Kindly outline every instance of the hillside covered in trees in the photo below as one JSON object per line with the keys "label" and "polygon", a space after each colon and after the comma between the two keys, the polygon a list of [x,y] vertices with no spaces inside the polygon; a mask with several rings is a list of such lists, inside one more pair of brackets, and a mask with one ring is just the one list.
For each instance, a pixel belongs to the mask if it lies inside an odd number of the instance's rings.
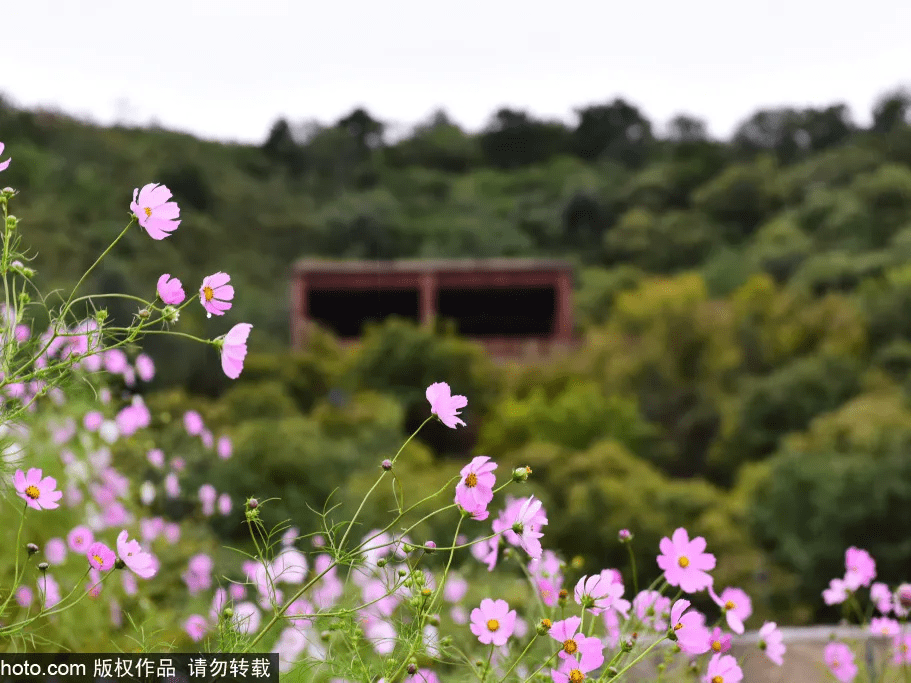
{"label": "hillside covered in trees", "polygon": [[[856,125],[845,106],[758,111],[726,141],[710,139],[701,120],[680,115],[661,130],[623,99],[580,108],[572,125],[509,109],[498,110],[485,130],[471,135],[439,113],[399,140],[389,141],[383,124],[361,108],[331,125],[298,125],[280,120],[260,147],[213,143],[162,130],[95,127],[57,114],[16,110],[0,101],[0,137],[15,160],[2,182],[23,192],[16,206],[44,288],[72,283],[126,223],[133,188],[154,180],[170,187],[182,209],[182,228],[151,251],[137,229],[91,285],[97,290],[149,294],[163,271],[181,278],[189,290],[214,266],[231,274],[237,289],[236,316],[256,326],[248,372],[229,392],[208,351],[151,343],[152,354],[168,363],[156,386],[215,396],[208,409],[238,427],[238,468],[267,454],[274,465],[217,483],[220,491],[258,476],[289,504],[317,506],[347,476],[353,500],[363,484],[360,459],[382,444],[392,444],[424,410],[423,386],[444,379],[470,398],[469,415],[479,423],[477,451],[534,468],[536,493],[563,512],[548,529],[551,542],[571,553],[622,566],[625,550],[616,545],[616,529],[630,526],[641,540],[641,563],[653,563],[657,539],[679,524],[699,530],[733,558],[719,575],[755,591],[760,609],[801,621],[812,617],[828,579],[838,575],[846,545],[863,545],[879,559],[881,579],[894,583],[911,561],[911,406],[911,93],[899,91],[882,97],[867,128]],[[562,256],[577,262],[576,312],[587,343],[578,354],[539,369],[493,368],[476,346],[394,322],[372,331],[357,352],[341,352],[329,338],[304,353],[287,353],[289,264],[303,255],[342,258]],[[430,441],[414,476],[436,482],[430,463],[450,448]],[[222,334],[223,322],[199,318],[185,322],[189,333]],[[324,484],[307,477],[330,454],[335,479]],[[606,521],[601,529],[589,527],[593,509]],[[292,491],[288,481],[309,481]]]}

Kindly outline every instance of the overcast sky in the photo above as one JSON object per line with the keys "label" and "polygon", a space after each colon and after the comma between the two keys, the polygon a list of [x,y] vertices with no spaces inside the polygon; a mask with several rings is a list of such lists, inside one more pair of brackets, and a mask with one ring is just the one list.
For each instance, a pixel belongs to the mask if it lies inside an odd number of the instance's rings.
{"label": "overcast sky", "polygon": [[737,123],[762,106],[848,103],[858,122],[867,123],[873,102],[884,91],[911,84],[911,0],[739,0],[522,0],[327,0],[146,0],[5,0],[0,15],[0,92],[22,106],[48,105],[101,122],[158,123],[209,138],[261,142],[275,119],[334,121],[360,104],[380,119],[403,128],[423,119],[440,106],[467,129],[478,130],[499,106],[526,108],[535,114],[572,121],[574,108],[622,96],[637,105],[659,126],[681,111],[706,119],[713,135],[727,136]]}

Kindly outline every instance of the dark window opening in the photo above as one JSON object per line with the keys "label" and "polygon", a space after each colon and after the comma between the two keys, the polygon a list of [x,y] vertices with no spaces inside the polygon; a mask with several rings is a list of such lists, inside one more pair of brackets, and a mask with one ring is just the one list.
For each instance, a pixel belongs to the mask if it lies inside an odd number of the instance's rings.
{"label": "dark window opening", "polygon": [[340,337],[359,337],[368,322],[378,322],[390,316],[395,316],[410,319],[416,322],[419,320],[419,293],[417,289],[376,289],[372,290],[310,290],[308,294],[308,316],[320,325],[331,330]]}
{"label": "dark window opening", "polygon": [[527,336],[550,337],[554,329],[556,306],[555,290],[551,287],[530,288],[469,289],[463,288],[440,289],[438,297],[438,316],[455,320],[458,334],[480,337],[518,337]]}

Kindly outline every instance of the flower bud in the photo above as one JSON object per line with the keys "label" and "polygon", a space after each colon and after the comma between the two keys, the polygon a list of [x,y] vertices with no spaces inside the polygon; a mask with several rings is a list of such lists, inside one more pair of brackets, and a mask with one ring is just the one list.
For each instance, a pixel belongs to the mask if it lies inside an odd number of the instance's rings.
{"label": "flower bud", "polygon": [[532,472],[532,468],[526,466],[516,468],[513,472],[512,475],[513,482],[522,483],[527,481],[529,476]]}
{"label": "flower bud", "polygon": [[126,567],[126,563],[121,558],[117,558],[114,565],[115,569],[123,569]]}
{"label": "flower bud", "polygon": [[431,554],[435,552],[437,546],[435,542],[431,540],[427,540],[425,544],[425,551],[427,554]]}
{"label": "flower bud", "polygon": [[377,561],[377,567],[382,568],[386,566],[387,562],[388,561],[384,558],[379,558]]}
{"label": "flower bud", "polygon": [[414,675],[417,671],[417,666],[414,662],[410,662],[407,667],[407,671],[409,675]]}
{"label": "flower bud", "polygon": [[227,620],[233,619],[234,614],[234,610],[230,607],[225,607],[222,612],[222,617]]}
{"label": "flower bud", "polygon": [[911,584],[903,583],[898,586],[895,596],[898,603],[903,609],[911,609]]}
{"label": "flower bud", "polygon": [[320,633],[320,637],[322,641],[326,642],[330,639],[331,635],[330,631],[326,630],[325,630]]}
{"label": "flower bud", "polygon": [[381,464],[383,470],[385,471],[389,471],[392,469],[393,465],[392,461],[388,459],[384,459]]}
{"label": "flower bud", "polygon": [[606,675],[607,679],[611,679],[617,676],[619,672],[617,668],[615,667],[609,667],[606,672]]}
{"label": "flower bud", "polygon": [[147,308],[145,308],[140,310],[137,314],[139,318],[144,320],[149,318],[151,315],[151,311]]}
{"label": "flower bud", "polygon": [[9,215],[6,219],[6,229],[9,231],[14,231],[17,226],[18,220],[14,215]]}
{"label": "flower bud", "polygon": [[426,598],[431,596],[432,595],[432,591],[428,588],[423,588],[421,591],[421,595]]}
{"label": "flower bud", "polygon": [[[439,626],[441,622],[439,615],[434,614],[428,616],[428,623],[434,626]],[[424,590],[427,591],[429,598],[430,591],[427,589]]]}
{"label": "flower bud", "polygon": [[168,323],[172,323],[176,324],[178,322],[180,314],[179,310],[174,306],[170,305],[166,305],[162,310],[162,318],[164,322]]}
{"label": "flower bud", "polygon": [[10,267],[14,272],[16,272],[25,277],[32,277],[36,274],[36,270],[24,265],[20,260],[15,260],[11,262]]}
{"label": "flower bud", "polygon": [[49,566],[50,565],[46,562],[42,562],[38,564],[38,569],[43,572],[46,572]]}
{"label": "flower bud", "polygon": [[633,539],[633,534],[627,529],[621,529],[618,533],[618,540],[622,543],[630,543]]}
{"label": "flower bud", "polygon": [[252,497],[246,500],[246,507],[250,510],[257,509],[259,505],[259,501],[255,498]]}
{"label": "flower bud", "polygon": [[18,192],[11,187],[6,187],[0,190],[0,194],[1,194],[8,198],[13,196]]}
{"label": "flower bud", "polygon": [[100,326],[102,325],[109,315],[107,309],[102,308],[96,311],[95,317]]}
{"label": "flower bud", "polygon": [[539,621],[536,627],[536,631],[539,635],[544,636],[549,632],[552,627],[552,620],[545,618]]}
{"label": "flower bud", "polygon": [[571,563],[571,567],[576,570],[580,570],[584,567],[585,563],[584,557],[577,555],[572,559]]}
{"label": "flower bud", "polygon": [[400,568],[397,573],[399,577],[405,577],[408,573],[406,569],[402,568]]}
{"label": "flower bud", "polygon": [[38,552],[39,548],[36,544],[32,543],[27,543],[26,547],[28,554],[28,555],[32,555]]}

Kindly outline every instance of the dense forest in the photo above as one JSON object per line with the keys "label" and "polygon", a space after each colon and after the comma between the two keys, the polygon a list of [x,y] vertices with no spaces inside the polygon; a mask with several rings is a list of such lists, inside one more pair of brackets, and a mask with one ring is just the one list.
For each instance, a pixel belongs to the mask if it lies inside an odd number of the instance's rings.
{"label": "dense forest", "polygon": [[[43,288],[70,285],[127,222],[132,188],[158,181],[171,188],[182,209],[182,228],[152,249],[137,228],[91,284],[97,290],[149,295],[163,271],[192,284],[216,269],[229,272],[237,288],[236,317],[256,326],[247,373],[230,389],[208,351],[151,340],[150,351],[167,369],[156,379],[160,405],[204,401],[211,418],[237,425],[238,467],[257,462],[256,474],[226,474],[218,490],[263,485],[291,510],[318,506],[347,476],[352,498],[372,475],[370,455],[392,447],[426,409],[422,388],[441,380],[468,397],[474,449],[509,464],[531,464],[538,495],[561,512],[547,529],[551,546],[591,559],[593,567],[625,561],[616,529],[633,528],[641,561],[652,566],[658,539],[680,524],[699,530],[726,560],[718,576],[755,593],[757,608],[794,622],[837,615],[820,610],[819,593],[842,569],[844,547],[859,544],[878,557],[882,579],[894,583],[911,562],[911,383],[911,90],[883,95],[868,127],[858,126],[846,106],[760,110],[740,125],[730,140],[711,139],[702,120],[678,115],[661,131],[637,107],[621,99],[580,108],[573,124],[539,119],[527,112],[501,108],[483,131],[469,134],[440,112],[399,140],[388,141],[384,124],[360,108],[331,125],[277,121],[260,147],[207,142],[165,130],[94,126],[57,113],[18,110],[0,100],[0,137],[15,160],[2,179],[22,193],[15,203]],[[360,349],[342,352],[329,336],[299,354],[288,352],[288,280],[291,261],[304,255],[343,258],[561,256],[577,264],[576,312],[585,343],[578,354],[539,367],[497,366],[466,340],[393,321],[370,331]],[[434,483],[442,478],[428,465],[465,445],[438,429],[429,431],[412,477]],[[222,321],[189,318],[180,322],[191,333],[215,335],[227,331]],[[111,307],[115,319],[133,311]],[[328,481],[310,476],[319,467]]]}

